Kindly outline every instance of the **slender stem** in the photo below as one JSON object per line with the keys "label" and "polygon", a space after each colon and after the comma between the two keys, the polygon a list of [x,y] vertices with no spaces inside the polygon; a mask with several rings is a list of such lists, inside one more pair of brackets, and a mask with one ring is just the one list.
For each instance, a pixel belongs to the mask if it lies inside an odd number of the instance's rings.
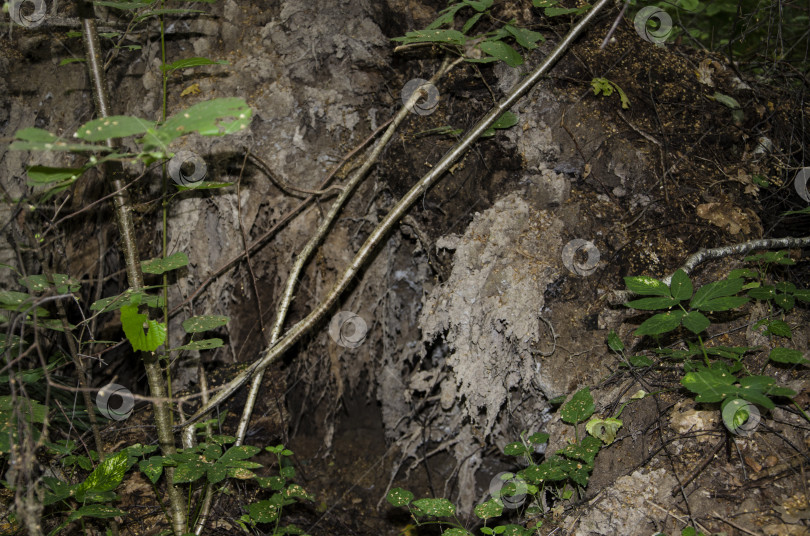
{"label": "slender stem", "polygon": [[599,0],[583,18],[532,73],[521,82],[499,103],[474,126],[455,147],[450,150],[399,202],[371,234],[327,297],[306,317],[294,326],[274,345],[264,350],[260,358],[222,387],[218,393],[193,416],[188,420],[188,424],[195,422],[225,400],[257,373],[263,370],[281,356],[320,321],[324,318],[364,265],[372,258],[375,251],[386,235],[416,201],[437,181],[503,113],[509,109],[543,77],[571,45],[576,38],[611,0]]}
{"label": "slender stem", "polygon": [[[126,266],[127,275],[130,288],[137,290],[143,288],[144,284],[139,262],[132,215],[128,193],[124,186],[124,171],[119,163],[110,162],[105,167],[105,172],[110,176],[112,189],[118,193],[113,198]],[[80,9],[86,60],[98,117],[110,117],[111,112],[102,62],[102,55],[91,6],[83,5]],[[153,411],[158,434],[158,440],[164,455],[168,456],[176,452],[172,427],[171,413],[165,390],[165,381],[161,373],[159,361],[155,354],[151,353],[143,357],[151,394],[156,400],[153,404]],[[166,467],[167,488],[171,506],[171,519],[173,530],[178,535],[185,533],[186,513],[183,498],[178,487],[172,483],[173,468]],[[110,148],[114,146],[113,140],[108,139],[106,143]]]}

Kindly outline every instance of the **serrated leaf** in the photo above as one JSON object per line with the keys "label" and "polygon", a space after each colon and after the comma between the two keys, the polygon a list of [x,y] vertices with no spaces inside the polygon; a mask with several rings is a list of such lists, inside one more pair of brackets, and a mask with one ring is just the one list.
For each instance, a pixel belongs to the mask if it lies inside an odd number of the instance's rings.
{"label": "serrated leaf", "polygon": [[697,311],[689,311],[682,319],[682,324],[693,333],[697,335],[706,329],[711,324],[710,320],[701,313]]}
{"label": "serrated leaf", "polygon": [[411,492],[401,488],[396,487],[390,490],[386,497],[387,500],[392,506],[397,507],[405,506],[411,503],[414,496]]}
{"label": "serrated leaf", "polygon": [[156,258],[141,262],[141,268],[144,273],[155,274],[162,274],[169,271],[188,265],[189,261],[187,255],[183,252],[178,252],[164,258]]}
{"label": "serrated leaf", "polygon": [[595,408],[592,396],[587,386],[576,393],[561,409],[561,417],[564,422],[571,424],[575,424],[583,421],[589,418],[593,413]]}
{"label": "serrated leaf", "polygon": [[[731,300],[726,308],[718,308],[727,302],[718,299],[730,297],[741,291],[745,281],[739,277],[734,279],[724,279],[707,284],[698,289],[690,302],[690,308],[704,311],[727,310],[742,304],[738,301],[743,297],[738,297],[737,301]],[[732,305],[735,303],[739,305]]]}
{"label": "serrated leaf", "polygon": [[801,289],[799,290],[794,291],[793,296],[801,301],[806,303],[810,303],[810,290]]}
{"label": "serrated leaf", "polygon": [[639,295],[647,295],[667,297],[671,297],[670,288],[661,281],[649,276],[631,276],[629,277],[624,277],[625,284],[628,290]]}
{"label": "serrated leaf", "polygon": [[776,292],[774,287],[769,285],[764,285],[758,288],[754,288],[750,289],[747,293],[749,297],[759,300],[768,300],[772,299],[776,296]]}
{"label": "serrated leaf", "polygon": [[678,269],[673,275],[670,284],[671,293],[673,297],[679,300],[687,300],[691,298],[693,293],[693,286],[689,277],[683,269]]}
{"label": "serrated leaf", "polygon": [[229,317],[220,315],[203,315],[189,318],[182,322],[182,328],[188,333],[198,333],[213,330],[226,324],[230,319]]}
{"label": "serrated leaf", "polygon": [[532,465],[520,472],[520,476],[530,483],[535,484],[541,483],[545,481],[557,481],[564,480],[567,476],[566,466],[564,468],[561,458],[555,456],[550,458],[538,465]]}
{"label": "serrated leaf", "polygon": [[511,456],[520,456],[524,455],[529,454],[529,451],[525,445],[521,442],[514,442],[505,446],[504,450],[504,454]]}
{"label": "serrated leaf", "polygon": [[775,362],[789,364],[805,364],[809,362],[808,360],[804,358],[802,352],[798,350],[781,347],[777,347],[772,349],[769,355],[769,359]]}
{"label": "serrated leaf", "polygon": [[498,498],[491,498],[485,502],[476,506],[474,510],[475,515],[480,519],[484,519],[484,520],[500,516],[503,512],[503,504]]}
{"label": "serrated leaf", "polygon": [[511,67],[517,67],[523,63],[523,57],[513,48],[507,44],[501,41],[483,41],[476,47],[486,54],[504,62]]}
{"label": "serrated leaf", "polygon": [[424,498],[413,501],[412,506],[415,515],[420,516],[450,517],[455,515],[455,506],[448,500],[444,498]]}
{"label": "serrated leaf", "polygon": [[682,319],[686,313],[681,310],[676,310],[654,315],[646,320],[634,331],[634,335],[638,336],[647,335],[659,335],[677,329],[680,325]]}

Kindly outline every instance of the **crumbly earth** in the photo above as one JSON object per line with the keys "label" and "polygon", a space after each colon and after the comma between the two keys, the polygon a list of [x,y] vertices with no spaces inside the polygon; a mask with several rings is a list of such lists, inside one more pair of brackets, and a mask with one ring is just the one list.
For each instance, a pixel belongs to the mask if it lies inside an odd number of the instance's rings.
{"label": "crumbly earth", "polygon": [[[722,58],[678,46],[653,46],[623,23],[604,51],[599,46],[618,12],[597,20],[543,81],[514,107],[519,124],[480,142],[419,202],[386,240],[334,313],[350,313],[365,336],[361,344],[339,344],[328,322],[304,339],[269,373],[246,442],[262,446],[285,442],[294,452],[298,478],[315,500],[286,508],[285,519],[312,534],[435,534],[384,501],[391,485],[457,502],[462,523],[475,532],[472,507],[487,498],[502,472],[520,470],[523,462],[502,452],[523,433],[549,432],[551,453],[586,432],[562,421],[553,399],[590,386],[598,416],[611,417],[640,388],[653,395],[627,404],[615,442],[599,451],[589,484],[566,501],[547,493],[543,522],[533,521],[538,534],[676,534],[691,521],[707,534],[806,534],[810,512],[805,476],[810,447],[807,422],[784,399],[749,437],[727,433],[717,404],[699,404],[680,387],[681,363],[657,361],[654,367],[628,368],[604,341],[615,330],[631,353],[652,356],[653,341],[631,335],[645,316],[610,302],[626,275],[667,276],[696,251],[766,236],[808,235],[808,217],[781,215],[803,206],[792,190],[781,154],[790,154],[808,133],[793,131],[808,113],[778,90],[739,79]],[[249,3],[230,0],[204,6],[209,15],[180,17],[167,27],[167,58],[204,56],[229,63],[173,71],[168,78],[168,113],[215,97],[242,96],[255,112],[248,131],[220,138],[183,137],[172,150],[188,149],[204,157],[211,180],[234,183],[229,189],[190,192],[170,199],[166,229],[169,252],[185,251],[191,264],[171,279],[170,304],[185,306],[169,321],[173,347],[182,342],[181,320],[197,314],[226,314],[232,320],[215,334],[227,343],[220,349],[184,354],[173,364],[177,390],[196,391],[204,371],[214,387],[263,350],[291,265],[335,197],[328,193],[262,241],[249,257],[218,273],[294,209],[305,195],[282,185],[314,190],[345,156],[397,111],[402,87],[413,78],[430,78],[441,64],[442,50],[419,47],[394,53],[391,38],[430,23],[446,3],[402,0],[344,2],[263,0]],[[545,56],[568,25],[549,21],[525,2],[499,14],[543,33],[547,39],[519,68],[463,63],[437,84],[441,102],[432,115],[410,115],[353,197],[299,281],[287,322],[289,328],[322,300],[383,215],[456,141],[432,130],[446,126],[466,130]],[[127,288],[111,208],[106,202],[79,212],[106,193],[104,178],[91,172],[59,195],[23,212],[11,200],[33,201],[37,189],[25,184],[26,165],[76,166],[84,161],[69,153],[40,154],[10,151],[0,146],[0,175],[5,197],[0,261],[38,274],[50,266],[83,282],[82,305]],[[65,32],[77,28],[70,6],[58,5],[59,15],[37,29],[10,28],[0,39],[0,138],[11,139],[17,130],[34,125],[66,136],[95,115],[84,64],[59,62],[82,54],[81,42]],[[122,42],[140,46],[107,53],[114,112],[157,120],[161,101],[160,43],[153,25]],[[160,255],[162,230],[160,169],[131,168],[132,190],[142,259]],[[117,506],[131,513],[119,523],[120,534],[154,534],[167,527],[149,482],[137,473],[126,479]],[[771,343],[754,324],[774,311],[746,307],[714,318],[705,341],[718,345],[763,347]],[[124,344],[90,363],[94,386],[115,380],[145,395],[141,364]],[[267,497],[257,486],[239,485],[216,499],[209,534],[233,534],[247,503]],[[745,356],[745,366],[795,390],[797,406],[808,408],[808,367],[774,366],[763,349]],[[132,418],[104,430],[110,448],[155,441],[147,410],[139,409]],[[807,354],[810,325],[807,308],[797,307],[782,318],[794,329],[789,345]],[[691,275],[698,286],[744,265],[738,256],[703,264]],[[808,252],[792,251],[796,264],[773,274],[810,288]],[[95,324],[96,340],[121,340],[120,320],[109,314]],[[630,107],[623,109],[618,95],[595,95],[590,84],[595,77],[607,78],[626,94]],[[223,408],[222,433],[233,434],[244,393]],[[126,22],[115,9],[98,8],[103,25],[122,31]],[[742,120],[712,96],[718,91],[742,102]],[[32,231],[47,233],[37,256],[30,252]],[[357,156],[335,176],[338,184],[361,162]],[[763,135],[781,149],[773,154],[759,150]],[[682,350],[685,332],[660,343]],[[755,177],[767,177],[773,186],[761,190]],[[18,283],[4,271],[4,285],[15,290]]]}

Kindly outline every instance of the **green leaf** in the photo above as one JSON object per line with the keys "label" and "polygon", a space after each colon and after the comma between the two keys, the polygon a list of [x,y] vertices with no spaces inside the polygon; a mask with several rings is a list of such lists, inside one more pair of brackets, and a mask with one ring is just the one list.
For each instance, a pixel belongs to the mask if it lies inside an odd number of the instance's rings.
{"label": "green leaf", "polygon": [[15,138],[20,141],[13,142],[8,149],[15,150],[82,151],[100,151],[109,152],[114,150],[112,148],[102,145],[96,145],[76,143],[70,143],[44,130],[32,127],[19,130],[15,134]]}
{"label": "green leaf", "polygon": [[494,136],[496,129],[503,129],[510,128],[518,123],[518,117],[510,111],[506,111],[480,136],[483,138]]}
{"label": "green leaf", "polygon": [[671,297],[670,288],[661,281],[648,276],[632,276],[630,277],[624,277],[626,287],[632,292],[639,295],[651,295],[656,296]]}
{"label": "green leaf", "polygon": [[607,340],[608,345],[610,349],[616,352],[620,352],[624,350],[624,345],[622,341],[619,336],[614,332],[616,331],[611,330],[608,335]]}
{"label": "green leaf", "polygon": [[476,46],[483,52],[504,62],[511,67],[517,67],[523,63],[523,57],[513,48],[507,44],[501,41],[483,41]]}
{"label": "green leaf", "polygon": [[207,477],[209,482],[213,484],[219,483],[227,477],[227,467],[218,463],[210,465],[207,471]]}
{"label": "green leaf", "polygon": [[504,450],[504,454],[511,456],[521,456],[526,455],[530,453],[529,449],[521,442],[514,442],[505,446]]}
{"label": "green leaf", "polygon": [[188,14],[201,13],[205,13],[204,11],[191,9],[156,9],[143,14],[133,18],[133,22],[140,22],[140,21],[153,16],[157,17],[161,15]]}
{"label": "green leaf", "polygon": [[686,300],[691,298],[693,293],[693,286],[689,277],[683,269],[678,269],[673,275],[670,284],[671,293],[673,297],[679,300]]}
{"label": "green leaf", "polygon": [[66,181],[66,184],[72,184],[76,180],[88,169],[87,167],[71,168],[40,166],[32,166],[27,169],[28,185],[32,186],[45,185]]}
{"label": "green leaf", "polygon": [[174,351],[194,351],[215,349],[223,346],[224,344],[223,340],[218,338],[212,338],[197,341],[193,341],[188,344],[172,349]]}
{"label": "green leaf", "polygon": [[542,34],[523,28],[516,27],[509,24],[503,28],[514,37],[516,42],[521,46],[527,49],[531,50],[537,47],[537,41],[543,42],[545,40]]}
{"label": "green leaf", "polygon": [[80,484],[75,489],[75,493],[77,498],[80,502],[84,502],[84,497],[89,494],[98,494],[114,490],[121,482],[128,467],[128,456],[125,451],[121,451],[107,458],[97,466],[95,470]]}
{"label": "green leaf", "polygon": [[213,60],[202,57],[193,57],[175,61],[170,64],[161,66],[161,69],[166,72],[199,66],[219,64],[229,64],[229,62],[222,60]]}
{"label": "green leaf", "polygon": [[680,300],[676,298],[666,297],[651,297],[649,298],[643,298],[631,301],[624,304],[625,306],[639,310],[666,310],[678,304]]}
{"label": "green leaf", "polygon": [[544,13],[547,17],[554,17],[564,15],[573,14],[578,15],[588,10],[591,6],[586,3],[586,7],[578,8],[571,8],[549,7],[545,8]]}
{"label": "green leaf", "polygon": [[492,498],[483,503],[476,506],[474,512],[477,517],[484,520],[500,516],[503,512],[503,504],[498,498]]}
{"label": "green leaf", "polygon": [[464,529],[460,528],[451,528],[446,530],[441,534],[444,536],[473,536],[471,533]]}
{"label": "green leaf", "polygon": [[[149,319],[147,315],[138,313],[138,305],[126,305],[121,307],[121,319],[122,327],[127,338],[135,351],[144,351],[151,352],[155,350],[165,342],[167,336],[167,332],[165,324]],[[146,326],[147,331],[143,332]]]}
{"label": "green leaf", "polygon": [[801,301],[806,303],[810,303],[810,290],[806,290],[802,289],[800,290],[796,290],[793,294],[793,296]]}
{"label": "green leaf", "polygon": [[[587,464],[591,464],[602,446],[602,442],[597,438],[593,436],[586,436],[579,444],[575,443],[567,445],[558,452],[569,458],[580,460]],[[569,471],[576,467],[569,465],[568,468]]]}
{"label": "green leaf", "polygon": [[483,13],[478,13],[471,17],[467,20],[462,28],[462,33],[467,34],[470,29],[478,22],[483,15]]}
{"label": "green leaf", "polygon": [[150,130],[142,140],[145,152],[157,149],[166,150],[169,143],[175,139],[193,132],[197,132],[204,136],[218,136],[230,134],[246,129],[252,119],[252,111],[242,98],[221,98],[199,103],[170,117],[166,122],[155,130]]}
{"label": "green leaf", "polygon": [[189,261],[187,255],[183,252],[178,252],[164,258],[157,258],[141,262],[141,268],[144,273],[155,274],[162,274],[169,271],[188,265]]}
{"label": "green leaf", "polygon": [[138,464],[140,471],[150,479],[153,484],[157,482],[163,471],[164,463],[164,458],[161,456],[155,456],[145,460],[141,460]]}
{"label": "green leaf", "polygon": [[83,518],[101,518],[101,519],[127,515],[127,513],[114,507],[102,504],[93,504],[83,506],[72,512],[68,518],[69,523]]}
{"label": "green leaf", "polygon": [[[745,281],[741,278],[725,279],[713,282],[703,286],[697,290],[690,303],[690,308],[705,311],[721,311],[730,309],[743,304],[747,299],[743,297],[729,298],[741,291]],[[727,298],[723,301],[721,298]]]}
{"label": "green leaf", "polygon": [[764,301],[772,299],[776,296],[776,292],[774,287],[770,285],[763,285],[762,287],[750,289],[747,293],[749,297],[755,299]]}
{"label": "green leaf", "polygon": [[223,182],[203,181],[199,181],[201,182],[194,183],[193,186],[188,186],[180,184],[173,182],[174,186],[180,191],[198,190],[213,189],[219,189],[228,187],[233,185],[235,183],[229,182]]}
{"label": "green leaf", "polygon": [[205,315],[201,316],[197,316],[186,319],[182,324],[183,329],[188,333],[199,333],[215,329],[226,324],[230,319],[230,317],[218,315]]}
{"label": "green leaf", "polygon": [[251,519],[257,523],[271,523],[276,521],[280,514],[281,509],[279,505],[275,504],[270,500],[263,500],[258,502],[250,504],[248,507],[248,511]]}
{"label": "green leaf", "polygon": [[595,409],[594,403],[589,388],[585,387],[576,393],[561,409],[561,417],[564,422],[571,424],[575,424],[583,421],[589,418],[593,413]]}
{"label": "green leaf", "polygon": [[711,324],[710,320],[701,313],[697,311],[689,311],[682,319],[682,325],[697,335],[706,329]]}
{"label": "green leaf", "polygon": [[541,483],[545,481],[559,481],[567,478],[567,463],[564,467],[562,458],[553,456],[539,465],[532,465],[518,473],[528,482],[535,484]]}
{"label": "green leaf", "polygon": [[646,320],[634,331],[634,335],[638,336],[647,335],[659,335],[677,329],[680,325],[682,319],[686,313],[681,310],[676,310],[654,315]]}
{"label": "green leaf", "polygon": [[243,445],[241,446],[235,446],[230,448],[220,457],[219,462],[225,464],[238,460],[245,460],[253,456],[262,450],[261,448],[254,446]]}
{"label": "green leaf", "polygon": [[781,320],[776,319],[767,323],[767,327],[764,334],[779,336],[787,338],[792,338],[792,331],[789,325],[785,322]]}
{"label": "green leaf", "polygon": [[732,384],[736,379],[733,375],[714,370],[705,370],[697,372],[690,372],[685,375],[681,381],[682,385],[698,396],[694,399],[698,402],[719,402],[728,396],[737,392],[737,390]]}
{"label": "green leaf", "polygon": [[101,0],[96,0],[92,3],[95,5],[111,7],[124,10],[134,10],[142,8],[147,7],[153,4],[157,0],[150,0],[127,2],[120,2]]}
{"label": "green leaf", "polygon": [[411,492],[401,488],[396,487],[390,490],[386,497],[387,500],[392,506],[397,507],[405,506],[411,503],[414,497]]}
{"label": "green leaf", "polygon": [[200,459],[196,459],[181,463],[180,462],[174,472],[173,483],[176,484],[193,482],[204,476],[211,464]]}
{"label": "green leaf", "polygon": [[651,359],[645,356],[641,355],[634,355],[636,356],[631,356],[628,360],[632,366],[637,367],[644,367],[651,366],[655,363]]}
{"label": "green leaf", "polygon": [[780,307],[784,310],[787,311],[791,310],[795,304],[795,300],[793,295],[789,294],[776,294],[773,299],[775,304]]}
{"label": "green leaf", "polygon": [[531,435],[528,439],[531,444],[537,445],[546,443],[550,439],[550,435],[548,433],[538,432]]}
{"label": "green leaf", "polygon": [[424,498],[413,501],[412,506],[415,515],[420,516],[450,517],[455,515],[455,506],[448,500],[444,498]]}
{"label": "green leaf", "polygon": [[461,46],[465,43],[468,38],[459,31],[450,29],[446,30],[436,29],[427,29],[417,31],[407,32],[404,37],[393,38],[392,40],[401,42],[404,44],[423,43],[427,42],[441,44],[451,44]]}
{"label": "green leaf", "polygon": [[715,92],[712,98],[718,102],[731,109],[739,109],[740,105],[738,101],[732,97],[718,92]]}
{"label": "green leaf", "polygon": [[33,301],[33,298],[29,295],[21,292],[0,290],[0,308],[15,311],[20,311],[28,308]]}
{"label": "green leaf", "polygon": [[802,352],[798,350],[781,347],[777,347],[772,349],[769,355],[769,359],[775,362],[789,364],[805,364],[809,362],[808,360],[804,358]]}
{"label": "green leaf", "polygon": [[145,133],[149,128],[154,126],[154,122],[130,116],[112,116],[110,117],[102,118],[91,120],[80,127],[75,134],[75,137],[92,142],[97,142],[109,139],[127,137]]}
{"label": "green leaf", "polygon": [[593,436],[598,438],[607,445],[610,445],[615,439],[618,430],[623,424],[621,420],[614,418],[601,419],[597,418],[593,418],[586,423],[586,431]]}

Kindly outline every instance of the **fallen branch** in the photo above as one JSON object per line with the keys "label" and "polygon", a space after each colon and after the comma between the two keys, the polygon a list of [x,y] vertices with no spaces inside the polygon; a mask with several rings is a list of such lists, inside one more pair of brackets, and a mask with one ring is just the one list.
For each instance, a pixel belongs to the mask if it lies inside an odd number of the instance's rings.
{"label": "fallen branch", "polygon": [[496,105],[423,177],[393,208],[367,239],[328,296],[307,316],[290,329],[285,336],[274,345],[264,350],[260,358],[222,387],[211,400],[186,421],[186,425],[191,425],[225,400],[257,373],[263,370],[280,357],[327,314],[373,254],[388,233],[406,213],[409,209],[472,145],[500,116],[511,108],[542,78],[567,50],[573,42],[611,0],[599,0],[582,19],[563,39],[535,70],[514,87],[506,97]]}

